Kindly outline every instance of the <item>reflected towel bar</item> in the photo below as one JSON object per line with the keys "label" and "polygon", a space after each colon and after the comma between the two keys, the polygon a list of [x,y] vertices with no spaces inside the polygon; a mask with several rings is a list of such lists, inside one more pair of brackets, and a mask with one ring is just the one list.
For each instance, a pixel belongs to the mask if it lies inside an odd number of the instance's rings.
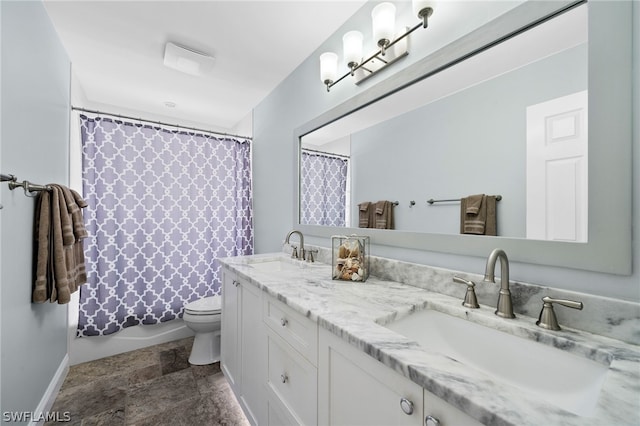
{"label": "reflected towel bar", "polygon": [[[431,205],[435,203],[444,202],[455,202],[460,201],[459,197],[458,199],[445,199],[437,200],[431,199],[427,200],[427,203]],[[502,198],[502,196],[500,195],[496,195],[496,201],[500,201]]]}

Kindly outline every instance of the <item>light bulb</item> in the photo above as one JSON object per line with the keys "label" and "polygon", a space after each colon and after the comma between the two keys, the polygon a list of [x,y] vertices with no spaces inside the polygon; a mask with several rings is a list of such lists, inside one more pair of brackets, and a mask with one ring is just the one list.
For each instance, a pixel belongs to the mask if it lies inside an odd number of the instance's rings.
{"label": "light bulb", "polygon": [[344,60],[347,65],[352,69],[359,64],[362,59],[363,55],[363,34],[358,31],[351,31],[346,33],[343,37],[343,50]]}
{"label": "light bulb", "polygon": [[320,55],[320,67],[321,81],[326,85],[330,84],[336,80],[337,76],[337,67],[338,55],[332,52],[326,52]]}
{"label": "light bulb", "polygon": [[384,2],[376,6],[372,11],[372,18],[373,36],[378,45],[383,48],[392,40],[395,33],[395,16],[396,8],[392,3]]}

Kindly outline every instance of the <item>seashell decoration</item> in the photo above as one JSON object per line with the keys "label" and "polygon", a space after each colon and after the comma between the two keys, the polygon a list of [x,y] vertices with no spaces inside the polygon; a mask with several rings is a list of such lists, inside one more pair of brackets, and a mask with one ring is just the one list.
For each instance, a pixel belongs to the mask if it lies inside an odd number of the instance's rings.
{"label": "seashell decoration", "polygon": [[365,237],[353,235],[351,236],[332,236],[333,256],[333,264],[335,265],[332,279],[341,280],[359,282],[365,281],[368,276],[368,245],[369,237]]}

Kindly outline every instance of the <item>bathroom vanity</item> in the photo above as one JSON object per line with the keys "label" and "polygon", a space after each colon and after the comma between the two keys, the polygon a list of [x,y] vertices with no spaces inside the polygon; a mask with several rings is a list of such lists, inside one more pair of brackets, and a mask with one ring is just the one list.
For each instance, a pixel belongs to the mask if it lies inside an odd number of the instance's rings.
{"label": "bathroom vanity", "polygon": [[[371,276],[364,284],[331,280],[331,266],[324,263],[310,263],[291,259],[281,253],[223,259],[222,369],[252,424],[333,424],[518,425],[561,424],[565,425],[640,424],[640,346],[565,326],[558,332],[536,327],[535,318],[516,312],[515,320],[494,316],[495,306],[485,304],[482,296],[479,310],[461,306],[465,287],[452,283],[448,286],[458,297],[443,293],[435,282],[455,271],[433,270],[426,266],[406,264],[402,267],[424,269],[410,276],[424,276],[419,286]],[[497,286],[490,284],[497,295]]]}

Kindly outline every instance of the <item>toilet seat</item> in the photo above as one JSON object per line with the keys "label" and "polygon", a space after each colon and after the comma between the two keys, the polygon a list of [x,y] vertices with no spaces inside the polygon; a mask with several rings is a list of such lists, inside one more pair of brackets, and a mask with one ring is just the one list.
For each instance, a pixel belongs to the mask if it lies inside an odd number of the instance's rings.
{"label": "toilet seat", "polygon": [[188,303],[184,307],[184,313],[192,315],[215,315],[221,313],[221,298],[219,295],[207,297]]}

